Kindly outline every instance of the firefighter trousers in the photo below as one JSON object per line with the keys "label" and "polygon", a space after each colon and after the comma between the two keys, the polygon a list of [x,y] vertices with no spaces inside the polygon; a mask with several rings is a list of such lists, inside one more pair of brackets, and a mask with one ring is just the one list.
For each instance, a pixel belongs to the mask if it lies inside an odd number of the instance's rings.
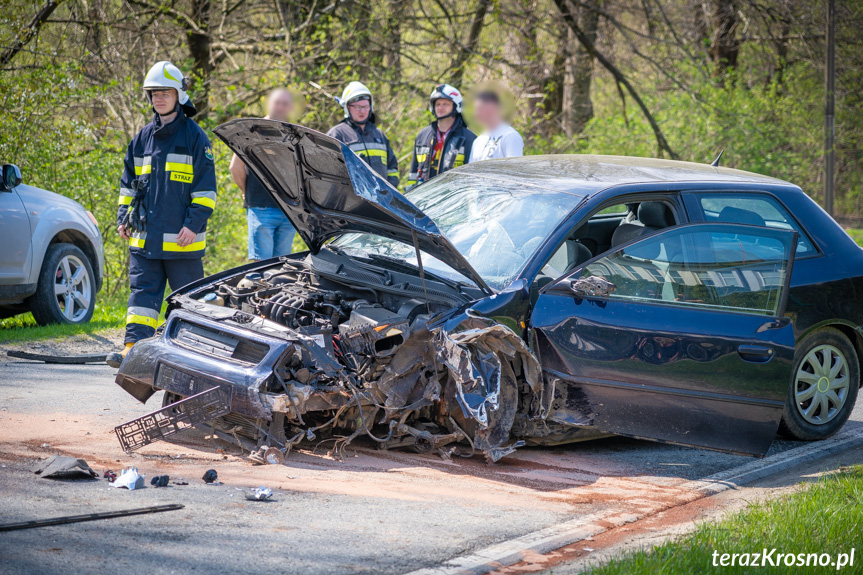
{"label": "firefighter trousers", "polygon": [[203,267],[202,258],[184,259],[149,259],[131,252],[129,274],[131,291],[128,302],[125,343],[133,343],[154,335],[163,301],[166,283],[169,283],[172,291],[203,277]]}

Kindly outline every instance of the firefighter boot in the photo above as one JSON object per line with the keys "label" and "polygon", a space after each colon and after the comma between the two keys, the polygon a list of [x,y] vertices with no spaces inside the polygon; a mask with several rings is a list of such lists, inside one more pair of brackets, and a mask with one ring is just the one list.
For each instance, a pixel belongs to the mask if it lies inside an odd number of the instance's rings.
{"label": "firefighter boot", "polygon": [[125,344],[124,348],[118,352],[112,352],[106,356],[106,364],[113,368],[119,368],[129,351],[134,344],[130,342]]}

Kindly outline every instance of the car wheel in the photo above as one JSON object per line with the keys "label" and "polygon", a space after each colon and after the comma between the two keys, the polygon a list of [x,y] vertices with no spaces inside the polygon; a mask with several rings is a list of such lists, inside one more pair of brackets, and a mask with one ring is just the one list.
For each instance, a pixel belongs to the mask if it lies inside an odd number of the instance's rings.
{"label": "car wheel", "polygon": [[91,319],[95,306],[95,279],[90,261],[80,249],[74,245],[65,243],[57,243],[49,246],[44,258],[36,292],[29,300],[29,307],[38,325],[59,324],[75,324],[86,323]]}
{"label": "car wheel", "polygon": [[795,352],[795,363],[792,374],[792,379],[780,428],[781,433],[795,439],[808,441],[824,439],[836,433],[848,419],[856,401],[860,380],[860,368],[855,348],[845,335],[833,328],[824,328],[811,333],[800,341]]}

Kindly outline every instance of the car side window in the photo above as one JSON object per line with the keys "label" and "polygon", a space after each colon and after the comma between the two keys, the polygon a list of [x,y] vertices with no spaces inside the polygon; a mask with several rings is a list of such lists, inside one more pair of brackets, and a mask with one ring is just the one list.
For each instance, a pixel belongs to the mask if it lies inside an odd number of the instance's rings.
{"label": "car side window", "polygon": [[771,228],[798,231],[797,257],[818,253],[816,249],[809,238],[781,203],[770,195],[750,192],[744,193],[698,194],[698,200],[706,222],[723,222],[765,226]]}
{"label": "car side window", "polygon": [[[774,316],[778,315],[794,240],[793,232],[766,229],[758,230],[737,225],[717,224],[693,224],[668,230],[616,250],[584,267],[569,278],[570,285],[577,294],[581,290],[587,293],[597,285],[602,285],[605,298],[724,310]],[[611,282],[610,290],[604,282],[581,281],[591,277]]]}

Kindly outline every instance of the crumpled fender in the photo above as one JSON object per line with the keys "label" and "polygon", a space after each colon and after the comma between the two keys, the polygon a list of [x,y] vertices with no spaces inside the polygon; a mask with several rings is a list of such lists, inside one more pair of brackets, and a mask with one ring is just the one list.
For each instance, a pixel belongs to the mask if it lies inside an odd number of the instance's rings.
{"label": "crumpled fender", "polygon": [[548,412],[553,392],[547,389],[537,360],[521,338],[509,328],[490,319],[470,316],[460,323],[461,331],[450,332],[440,325],[430,331],[415,332],[395,354],[384,375],[375,387],[374,393],[387,409],[387,418],[396,418],[407,410],[415,410],[440,400],[446,413],[455,419],[473,438],[474,448],[485,452],[493,461],[511,452],[524,442],[511,442],[511,432],[517,412],[531,419],[544,419]]}

